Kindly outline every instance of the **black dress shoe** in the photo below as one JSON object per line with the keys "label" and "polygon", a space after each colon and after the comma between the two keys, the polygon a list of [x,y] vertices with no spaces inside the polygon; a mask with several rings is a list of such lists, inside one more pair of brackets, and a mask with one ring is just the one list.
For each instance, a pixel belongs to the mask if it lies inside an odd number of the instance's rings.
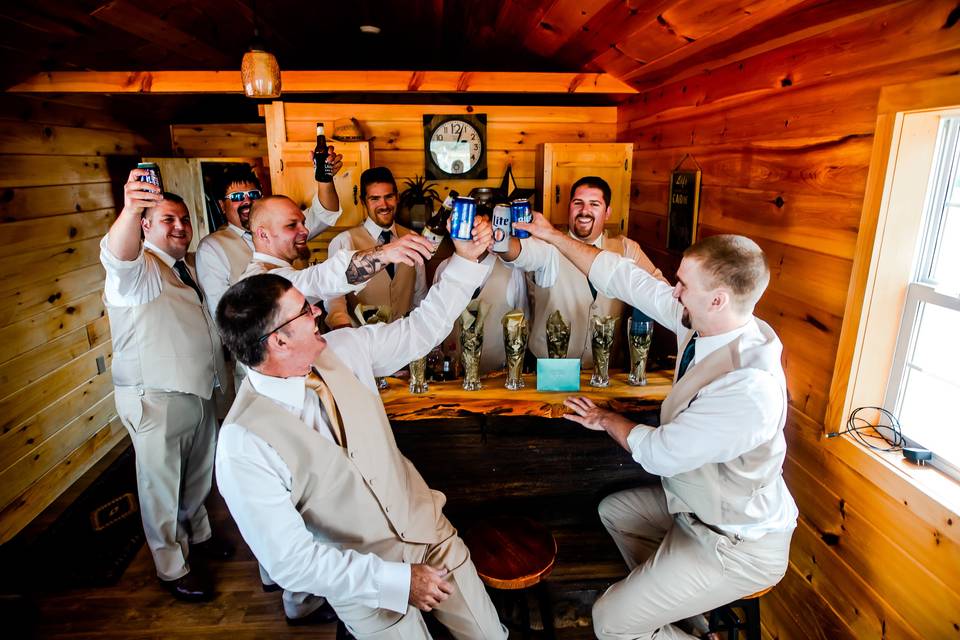
{"label": "black dress shoe", "polygon": [[217,560],[225,560],[230,558],[234,555],[235,551],[234,547],[220,538],[213,537],[208,540],[190,545],[191,552],[206,559]]}
{"label": "black dress shoe", "polygon": [[328,624],[338,620],[336,613],[328,602],[323,602],[325,603],[307,615],[299,618],[294,618],[286,617],[286,621],[288,625],[293,626],[320,624]]}
{"label": "black dress shoe", "polygon": [[214,595],[213,588],[209,581],[192,572],[177,579],[168,581],[164,580],[160,581],[164,588],[168,590],[173,596],[179,600],[190,602],[203,602],[211,600]]}
{"label": "black dress shoe", "polygon": [[282,590],[282,587],[276,583],[271,583],[269,584],[265,583],[261,583],[262,591],[266,593],[270,593],[280,591]]}

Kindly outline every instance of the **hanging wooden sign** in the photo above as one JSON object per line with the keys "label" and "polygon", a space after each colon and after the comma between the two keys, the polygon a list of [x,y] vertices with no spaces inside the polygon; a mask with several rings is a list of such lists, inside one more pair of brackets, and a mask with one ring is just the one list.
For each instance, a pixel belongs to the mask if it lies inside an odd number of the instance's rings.
{"label": "hanging wooden sign", "polygon": [[696,170],[679,170],[688,156],[684,157],[671,174],[668,209],[667,248],[674,251],[683,251],[696,241],[699,211],[699,202],[701,183],[701,172],[698,164]]}

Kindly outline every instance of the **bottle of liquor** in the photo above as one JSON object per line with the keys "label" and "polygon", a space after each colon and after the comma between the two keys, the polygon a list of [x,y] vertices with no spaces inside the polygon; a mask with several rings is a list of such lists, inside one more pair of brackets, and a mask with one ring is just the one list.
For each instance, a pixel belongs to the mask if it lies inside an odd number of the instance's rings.
{"label": "bottle of liquor", "polygon": [[328,163],[329,153],[328,146],[325,136],[323,123],[318,122],[316,125],[316,145],[313,158],[315,179],[317,182],[328,183],[333,181],[332,166]]}
{"label": "bottle of liquor", "polygon": [[453,208],[454,201],[459,195],[457,191],[451,190],[449,194],[443,202],[438,210],[427,222],[422,231],[422,235],[432,243],[435,251],[447,233],[446,225]]}

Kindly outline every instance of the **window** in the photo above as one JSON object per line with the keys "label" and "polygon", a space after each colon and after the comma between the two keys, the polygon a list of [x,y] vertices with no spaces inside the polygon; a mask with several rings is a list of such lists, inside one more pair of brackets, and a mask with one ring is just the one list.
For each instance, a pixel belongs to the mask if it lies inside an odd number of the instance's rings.
{"label": "window", "polygon": [[960,117],[941,118],[911,278],[907,290],[884,405],[898,417],[904,436],[910,444],[933,450],[936,466],[960,478],[960,420],[957,416],[957,401],[960,397]]}

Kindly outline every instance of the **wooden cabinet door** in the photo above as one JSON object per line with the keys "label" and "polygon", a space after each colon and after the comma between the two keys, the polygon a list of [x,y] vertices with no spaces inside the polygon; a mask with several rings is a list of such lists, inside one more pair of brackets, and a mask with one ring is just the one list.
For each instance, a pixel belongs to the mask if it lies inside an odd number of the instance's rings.
{"label": "wooden cabinet door", "polygon": [[542,163],[542,173],[538,178],[538,192],[544,215],[554,224],[566,228],[568,221],[568,213],[571,185],[583,176],[600,176],[611,186],[611,216],[605,228],[612,234],[626,234],[629,216],[630,182],[632,171],[632,143],[544,143],[539,150],[538,164]]}

